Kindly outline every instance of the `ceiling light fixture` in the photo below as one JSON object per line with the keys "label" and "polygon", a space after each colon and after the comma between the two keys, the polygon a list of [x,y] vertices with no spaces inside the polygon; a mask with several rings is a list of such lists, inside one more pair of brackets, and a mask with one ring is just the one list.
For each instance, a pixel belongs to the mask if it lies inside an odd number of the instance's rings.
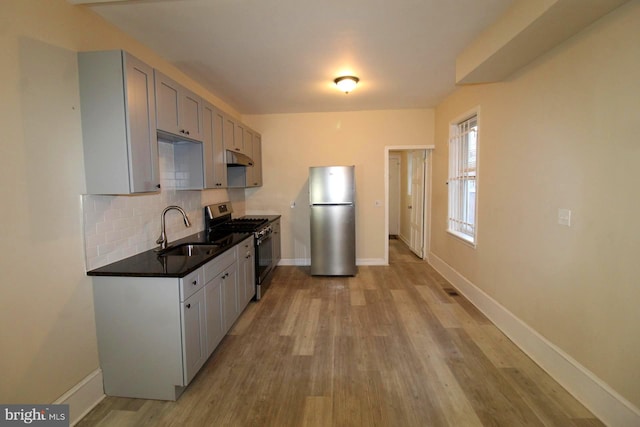
{"label": "ceiling light fixture", "polygon": [[359,78],[354,76],[342,76],[335,79],[334,82],[339,89],[347,94],[353,90],[356,86],[359,81]]}

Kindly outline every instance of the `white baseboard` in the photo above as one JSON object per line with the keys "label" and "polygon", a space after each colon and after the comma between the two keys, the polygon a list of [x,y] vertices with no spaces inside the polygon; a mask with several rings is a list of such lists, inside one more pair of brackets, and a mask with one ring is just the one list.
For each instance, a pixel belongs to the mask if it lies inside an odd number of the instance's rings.
{"label": "white baseboard", "polygon": [[92,409],[106,397],[104,393],[103,384],[103,378],[101,369],[96,369],[54,402],[54,404],[68,404],[70,412],[70,426],[74,426],[77,423]]}
{"label": "white baseboard", "polygon": [[625,427],[640,426],[640,410],[595,375],[508,310],[458,272],[435,254],[429,253],[428,261],[435,269],[482,312],[507,336],[544,370],[607,425]]}
{"label": "white baseboard", "polygon": [[388,265],[383,258],[374,258],[370,259],[357,259],[356,261],[356,265],[371,266],[384,266]]}

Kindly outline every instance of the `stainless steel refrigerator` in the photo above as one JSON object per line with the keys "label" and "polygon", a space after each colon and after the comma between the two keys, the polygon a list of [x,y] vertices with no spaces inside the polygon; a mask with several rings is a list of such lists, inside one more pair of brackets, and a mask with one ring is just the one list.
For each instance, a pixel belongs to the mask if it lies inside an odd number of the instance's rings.
{"label": "stainless steel refrigerator", "polygon": [[348,276],[356,275],[355,234],[355,166],[330,166],[328,167],[311,167],[309,173],[309,184],[311,247],[311,275]]}

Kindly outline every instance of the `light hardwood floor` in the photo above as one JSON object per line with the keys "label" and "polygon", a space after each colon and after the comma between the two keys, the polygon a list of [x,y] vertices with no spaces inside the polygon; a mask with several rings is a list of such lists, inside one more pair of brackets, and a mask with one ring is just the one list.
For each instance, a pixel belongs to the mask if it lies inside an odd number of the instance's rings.
{"label": "light hardwood floor", "polygon": [[179,400],[174,402],[108,397],[80,422],[79,426],[452,426],[599,426],[604,425],[526,356],[426,263],[416,257],[398,240],[390,240],[390,267],[361,266],[356,277],[310,277],[307,268],[283,266],[277,268],[271,286],[261,301],[250,305]]}

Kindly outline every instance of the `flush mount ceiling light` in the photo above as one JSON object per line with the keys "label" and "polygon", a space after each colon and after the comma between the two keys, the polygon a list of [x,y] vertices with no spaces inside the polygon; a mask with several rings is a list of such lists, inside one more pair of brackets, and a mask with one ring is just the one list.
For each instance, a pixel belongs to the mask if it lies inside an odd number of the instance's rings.
{"label": "flush mount ceiling light", "polygon": [[359,81],[359,78],[354,76],[342,76],[335,79],[334,82],[339,89],[344,92],[347,93],[351,92],[356,86]]}

